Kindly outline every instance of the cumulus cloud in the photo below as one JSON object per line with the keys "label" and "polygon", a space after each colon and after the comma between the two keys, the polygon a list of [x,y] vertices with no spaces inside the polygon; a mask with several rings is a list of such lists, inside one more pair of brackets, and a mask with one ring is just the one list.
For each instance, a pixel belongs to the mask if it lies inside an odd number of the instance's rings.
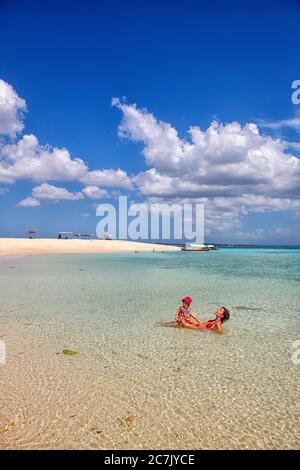
{"label": "cumulus cloud", "polygon": [[84,198],[83,194],[80,192],[71,192],[64,188],[59,187],[51,185],[47,183],[44,183],[39,186],[33,188],[32,195],[37,199],[47,201],[71,200],[80,200]]}
{"label": "cumulus cloud", "polygon": [[120,169],[116,170],[108,169],[99,170],[87,171],[80,179],[81,182],[88,185],[99,186],[111,187],[115,187],[127,189],[131,189],[132,187],[131,181],[129,177],[126,172]]}
{"label": "cumulus cloud", "polygon": [[24,99],[20,98],[11,85],[0,79],[0,135],[6,135],[12,138],[24,128],[23,120],[23,114],[26,109],[26,103]]}
{"label": "cumulus cloud", "polygon": [[79,158],[72,158],[67,149],[40,145],[37,138],[32,134],[25,135],[16,143],[3,145],[0,149],[0,182],[7,184],[11,184],[18,180],[31,180],[36,182],[57,181],[78,181],[87,185],[123,188],[128,189],[132,187],[130,179],[126,172],[120,169],[116,170],[111,169],[97,170],[90,171],[85,162]]}
{"label": "cumulus cloud", "polygon": [[[140,109],[134,104],[128,104],[114,98],[112,104],[122,111],[123,116],[119,129],[120,137],[143,143],[142,153],[149,169],[134,176],[132,180],[140,195],[145,197],[148,201],[174,203],[197,202],[205,204],[205,227],[207,236],[222,239],[225,234],[238,234],[242,237],[243,216],[252,213],[276,212],[290,210],[296,215],[300,212],[300,160],[287,150],[298,147],[297,143],[291,143],[262,134],[258,126],[252,122],[242,125],[236,121],[226,124],[214,121],[204,130],[197,126],[193,126],[188,129],[188,138],[182,138],[171,124],[157,120],[155,116],[144,109]],[[252,237],[258,237],[262,235],[258,230]]]}
{"label": "cumulus cloud", "polygon": [[[0,134],[4,136],[0,142],[0,183],[12,184],[20,180],[27,180],[40,183],[45,183],[49,181],[76,181],[88,186],[101,186],[128,189],[132,187],[130,179],[126,172],[120,169],[101,169],[91,170],[81,158],[71,156],[67,148],[60,148],[40,144],[37,137],[32,134],[25,134],[17,141],[16,136],[23,128],[23,114],[26,109],[26,102],[16,94],[12,86],[0,79]],[[13,139],[8,141],[7,137]]]}
{"label": "cumulus cloud", "polygon": [[18,206],[23,207],[25,208],[30,207],[40,206],[40,202],[36,199],[32,197],[28,197],[22,200],[18,203]]}
{"label": "cumulus cloud", "polygon": [[[205,204],[206,214],[206,229],[212,233],[233,231],[242,234],[241,217],[252,212],[266,212],[292,210],[295,215],[300,214],[300,160],[292,153],[292,149],[299,150],[300,143],[286,141],[263,134],[254,122],[243,125],[237,122],[224,124],[214,121],[204,130],[197,126],[191,126],[183,139],[173,125],[159,120],[148,111],[114,98],[112,104],[122,111],[122,120],[119,127],[119,136],[143,144],[143,154],[147,170],[130,177],[123,169],[91,169],[80,157],[74,158],[67,149],[41,144],[33,134],[26,134],[17,139],[17,134],[23,130],[23,119],[27,103],[17,95],[12,86],[0,80],[0,183],[8,185],[24,179],[39,185],[33,188],[32,195],[19,203],[20,208],[38,206],[42,201],[79,200],[87,198],[96,200],[105,197],[118,197],[120,189],[136,192],[147,201],[166,202],[201,202]],[[300,130],[300,117],[296,116],[291,119],[265,123],[265,127],[275,130],[287,127]],[[75,192],[48,183],[61,181],[76,182],[84,186],[81,191]],[[108,192],[106,188],[115,188]],[[255,236],[260,236],[258,231]]]}
{"label": "cumulus cloud", "polygon": [[86,186],[82,191],[87,198],[94,199],[98,199],[105,198],[109,196],[109,194],[107,191],[107,190],[99,188],[98,186]]}
{"label": "cumulus cloud", "polygon": [[32,134],[22,136],[22,138],[16,143],[3,145],[0,149],[0,182],[9,183],[13,183],[17,180],[31,180],[39,182],[50,180],[65,181],[69,181],[76,180],[83,176],[88,170],[86,164],[79,158],[72,159],[67,149],[52,148],[49,146],[44,146],[40,145],[37,138]]}
{"label": "cumulus cloud", "polygon": [[243,236],[243,217],[249,214],[269,213],[274,212],[289,211],[295,215],[300,209],[300,200],[283,199],[279,198],[271,198],[264,196],[259,196],[250,194],[246,194],[242,196],[232,198],[220,197],[203,201],[205,205],[205,227],[207,235],[218,237],[220,241],[225,238],[227,233],[229,235],[228,240],[234,233],[236,240],[249,240],[252,238],[246,232]]}
{"label": "cumulus cloud", "polygon": [[271,197],[300,197],[300,161],[296,156],[286,152],[287,144],[279,139],[275,139],[261,134],[256,124],[248,123],[242,126],[237,122],[224,124],[214,121],[205,131],[196,126],[190,127],[188,131],[189,139],[182,139],[175,128],[169,124],[158,120],[150,113],[143,109],[138,109],[135,104],[129,105],[114,98],[113,103],[122,111],[123,117],[119,129],[119,135],[133,141],[138,141],[144,144],[143,153],[147,165],[151,167],[148,171],[141,173],[133,179],[141,194],[148,196],[156,194],[166,197],[176,196],[187,197],[217,197],[221,196],[234,197],[249,193]]}

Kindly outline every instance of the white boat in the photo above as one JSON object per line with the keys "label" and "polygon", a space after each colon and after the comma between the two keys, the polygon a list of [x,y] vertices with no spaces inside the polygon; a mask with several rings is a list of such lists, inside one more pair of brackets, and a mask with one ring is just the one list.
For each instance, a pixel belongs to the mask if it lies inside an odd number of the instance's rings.
{"label": "white boat", "polygon": [[184,251],[209,251],[209,247],[203,244],[197,243],[185,243],[185,246],[181,248],[183,252]]}

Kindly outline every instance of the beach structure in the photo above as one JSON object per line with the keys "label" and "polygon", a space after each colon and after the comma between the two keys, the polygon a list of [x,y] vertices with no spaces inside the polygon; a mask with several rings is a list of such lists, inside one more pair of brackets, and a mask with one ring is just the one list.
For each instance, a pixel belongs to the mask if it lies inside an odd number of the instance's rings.
{"label": "beach structure", "polygon": [[62,231],[61,233],[60,231],[57,237],[59,239],[68,239],[79,238],[79,235],[76,233],[69,231]]}
{"label": "beach structure", "polygon": [[67,231],[63,231],[58,233],[57,239],[87,239],[89,240],[95,237],[95,234],[91,233],[87,233],[81,234],[75,232]]}
{"label": "beach structure", "polygon": [[103,234],[100,238],[100,240],[113,240],[113,237],[111,235],[107,234]]}
{"label": "beach structure", "polygon": [[31,229],[26,232],[28,233],[26,233],[29,238],[32,239],[34,235],[35,235],[39,232],[38,231],[34,229]]}
{"label": "beach structure", "polygon": [[95,234],[91,233],[93,234],[82,234],[81,233],[80,238],[84,239],[88,239],[89,240],[95,237]]}

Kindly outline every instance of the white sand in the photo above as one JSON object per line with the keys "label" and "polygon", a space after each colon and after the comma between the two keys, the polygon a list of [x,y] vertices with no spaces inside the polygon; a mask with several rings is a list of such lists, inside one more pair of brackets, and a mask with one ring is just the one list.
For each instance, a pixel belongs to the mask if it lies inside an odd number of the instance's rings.
{"label": "white sand", "polygon": [[70,239],[66,240],[62,239],[35,239],[13,238],[0,238],[0,256],[13,255],[63,253],[106,253],[121,252],[144,251],[172,251],[181,249],[175,246],[170,246],[148,243],[134,242],[122,240],[92,240]]}

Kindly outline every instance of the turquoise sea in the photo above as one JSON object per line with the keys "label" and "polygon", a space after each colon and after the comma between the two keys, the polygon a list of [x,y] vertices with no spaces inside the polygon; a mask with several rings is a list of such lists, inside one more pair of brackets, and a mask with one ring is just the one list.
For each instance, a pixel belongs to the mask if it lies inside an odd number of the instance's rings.
{"label": "turquoise sea", "polygon": [[[192,253],[182,252],[75,255],[35,255],[0,259],[0,340],[6,341],[7,365],[0,365],[0,448],[27,448],[188,449],[221,449],[300,448],[300,366],[292,360],[296,341],[300,341],[300,249],[221,249],[213,252]],[[231,310],[231,318],[224,326],[224,334],[220,336],[210,332],[157,327],[154,322],[172,320],[180,299],[187,295],[193,297],[193,310],[203,319],[213,318],[216,307],[225,306]],[[78,352],[73,356],[64,356],[64,347]]]}

